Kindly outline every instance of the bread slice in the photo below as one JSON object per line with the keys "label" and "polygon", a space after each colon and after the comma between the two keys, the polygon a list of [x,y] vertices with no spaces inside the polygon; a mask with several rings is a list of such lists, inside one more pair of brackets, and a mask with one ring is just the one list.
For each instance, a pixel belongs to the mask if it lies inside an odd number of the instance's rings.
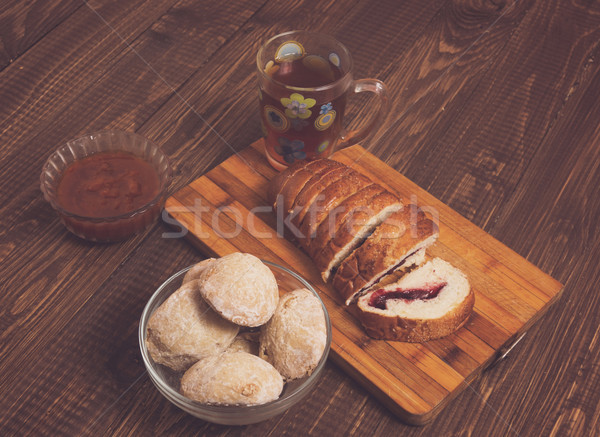
{"label": "bread slice", "polygon": [[305,178],[304,183],[315,173],[331,166],[341,166],[341,164],[336,161],[325,159],[319,159],[312,161],[297,161],[283,171],[277,174],[270,183],[267,194],[267,199],[272,205],[276,202],[278,194],[282,193],[287,186],[289,188]]}
{"label": "bread slice", "polygon": [[[343,167],[343,164],[329,159],[321,159],[309,162],[302,162],[300,167],[290,167],[282,172],[279,176],[279,178],[273,185],[281,184],[281,188],[276,194],[274,199],[272,199],[275,210],[283,209],[284,218],[292,212],[294,203],[298,195],[304,187],[313,177],[325,174],[337,168]],[[285,177],[290,173],[291,177]],[[275,187],[270,191],[276,191]],[[280,201],[284,202],[280,206]]]}
{"label": "bread slice", "polygon": [[297,238],[300,244],[308,254],[312,256],[325,282],[329,279],[331,272],[378,226],[394,212],[402,209],[402,202],[394,195],[350,167],[337,161],[323,159],[305,163],[294,164],[274,178],[269,189],[269,197],[275,207],[277,215],[281,217]]}
{"label": "bread slice", "polygon": [[401,267],[407,267],[412,263],[418,262],[420,257],[416,256],[420,250],[428,247],[434,243],[438,235],[438,227],[420,210],[414,205],[409,205],[390,215],[386,221],[376,228],[372,234],[340,264],[333,278],[333,286],[343,297],[347,305],[353,302],[386,275]]}
{"label": "bread slice", "polygon": [[309,255],[314,256],[323,250],[328,244],[331,239],[334,238],[340,228],[348,218],[353,216],[353,212],[367,204],[371,204],[374,197],[384,192],[386,190],[378,184],[373,183],[359,190],[342,201],[337,207],[330,210],[326,218],[319,224],[314,232],[308,235],[311,240],[309,247]]}
{"label": "bread slice", "polygon": [[309,208],[322,192],[332,184],[339,183],[341,179],[348,175],[352,170],[348,167],[333,167],[330,171],[326,171],[316,174],[306,183],[301,191],[297,195],[292,208],[292,216],[290,221],[294,226],[299,227]]}
{"label": "bread slice", "polygon": [[351,170],[343,177],[343,183],[333,183],[329,185],[320,193],[309,207],[299,226],[300,234],[305,236],[305,244],[306,248],[311,245],[312,241],[316,235],[317,230],[320,224],[336,211],[339,211],[338,206],[348,198],[368,186],[373,185],[371,180],[357,171]]}
{"label": "bread slice", "polygon": [[329,239],[319,240],[319,234],[314,239],[315,247],[309,249],[315,264],[321,273],[321,278],[326,282],[330,279],[331,275],[346,258],[382,223],[395,213],[403,209],[402,202],[394,195],[388,191],[383,190],[369,199],[364,200],[347,212],[342,209],[348,206],[341,205],[342,213],[340,226],[335,226],[335,230]]}
{"label": "bread slice", "polygon": [[276,201],[277,197],[281,192],[283,188],[288,182],[292,178],[300,171],[306,167],[307,163],[302,161],[296,161],[286,169],[275,176],[270,182],[268,187],[267,198],[268,202],[272,205],[274,205]]}
{"label": "bread slice", "polygon": [[467,278],[461,271],[440,258],[435,258],[405,275],[398,281],[381,288],[373,289],[358,299],[358,316],[368,335],[374,338],[412,342],[422,342],[446,336],[457,330],[465,323],[473,309],[475,297]]}

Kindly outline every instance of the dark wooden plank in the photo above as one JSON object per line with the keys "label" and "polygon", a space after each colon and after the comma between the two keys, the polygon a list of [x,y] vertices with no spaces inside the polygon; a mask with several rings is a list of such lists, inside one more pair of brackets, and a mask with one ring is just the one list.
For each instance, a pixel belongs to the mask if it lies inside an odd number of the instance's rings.
{"label": "dark wooden plank", "polygon": [[[173,96],[142,129],[148,136],[159,138],[167,150],[173,151],[176,159],[181,161],[182,178],[180,186],[185,186],[234,152],[241,150],[261,136],[256,91],[255,56],[259,46],[271,36],[290,29],[289,23],[294,23],[295,28],[305,28],[332,34],[351,47],[365,42],[363,36],[355,32],[357,22],[364,21],[363,26],[377,26],[382,28],[389,37],[388,45],[390,52],[389,63],[409,49],[416,36],[421,33],[443,2],[438,0],[426,3],[414,0],[399,3],[389,0],[374,3],[366,0],[343,4],[329,0],[316,7],[308,3],[298,2],[290,3],[268,2],[245,25],[243,31],[233,36],[208,64],[198,71],[180,90],[179,97]],[[356,49],[354,58],[358,65],[368,65],[377,52]],[[365,75],[373,71],[361,67],[359,73]],[[181,105],[180,97],[190,105]],[[178,120],[178,124],[173,124],[169,120]]]}
{"label": "dark wooden plank", "polygon": [[[80,133],[79,129],[96,129],[109,122],[125,128],[138,117],[142,120],[159,107],[164,99],[173,92],[135,54],[121,44],[119,38],[89,8],[79,11],[52,31],[43,41],[2,72],[2,76],[12,87],[3,87],[2,126],[2,182],[11,189],[2,191],[3,204],[2,255],[3,289],[12,290],[2,296],[2,354],[9,353],[15,358],[0,365],[4,376],[2,383],[3,391],[12,391],[6,386],[19,379],[30,385],[36,383],[36,373],[23,374],[27,362],[35,359],[35,351],[43,350],[49,338],[58,338],[70,319],[144,238],[138,237],[118,245],[99,245],[87,244],[68,234],[39,193],[38,175],[45,157],[61,141]],[[209,3],[194,7],[183,2],[163,15],[173,2],[163,3],[162,8],[143,9],[141,4],[123,4],[119,7],[99,8],[98,12],[124,36],[135,41],[135,48],[149,60],[164,63],[156,70],[176,87],[217,48],[219,28],[223,39],[237,27],[223,9],[215,8],[211,16]],[[10,396],[3,399],[1,408],[17,412],[17,427],[28,417],[19,406],[19,397]],[[252,9],[243,9],[248,4],[237,4],[237,25],[243,23]],[[215,23],[211,33],[199,26],[198,17]],[[49,70],[68,82],[56,87]],[[39,56],[56,51],[56,57],[39,64]],[[17,73],[19,65],[32,67],[28,74]],[[53,105],[57,93],[63,94],[59,104]],[[37,86],[45,90],[30,98]],[[85,69],[91,64],[99,67],[96,71]],[[37,244],[28,244],[34,234]],[[59,397],[58,388],[49,391]],[[14,396],[22,396],[22,390],[16,390]],[[179,15],[188,16],[187,20],[177,19]],[[98,64],[98,58],[104,58],[104,64]],[[38,81],[30,85],[32,78]]]}
{"label": "dark wooden plank", "polygon": [[[461,126],[469,119],[455,119],[460,115],[465,99],[469,98],[478,82],[486,75],[490,65],[503,50],[509,38],[523,19],[531,2],[523,1],[508,1],[497,4],[490,2],[457,1],[446,2],[421,33],[417,35],[409,50],[399,59],[393,59],[381,64],[380,76],[388,85],[391,91],[391,111],[382,130],[372,138],[363,142],[363,146],[420,185],[429,177],[437,177],[425,171],[427,162],[420,161],[414,170],[421,169],[417,179],[408,165],[416,157],[421,146],[428,146],[433,139],[438,140],[448,125],[437,131],[438,126],[449,116],[454,117],[451,123]],[[368,116],[370,108],[364,107],[354,114],[354,118],[360,120]],[[380,52],[384,54],[392,48],[385,46]]]}
{"label": "dark wooden plank", "polygon": [[[128,49],[121,38],[130,43],[171,7],[175,0],[164,1],[154,9],[142,13],[143,0],[133,0],[94,8],[80,8],[68,19],[55,28],[38,44],[0,73],[0,81],[8,85],[0,88],[0,142],[4,159],[0,164],[2,184],[12,181],[11,190],[3,191],[0,198],[3,205],[14,211],[21,209],[9,201],[17,200],[13,194],[33,188],[32,179],[16,177],[26,169],[40,168],[48,155],[62,143],[87,131],[106,127],[118,113],[108,109],[120,93],[130,99],[120,103],[131,110],[149,97],[147,90],[139,95],[125,92],[136,89],[130,85],[139,74],[135,67],[127,72],[122,70],[112,77],[112,82],[105,82],[102,87],[93,89],[89,86],[98,81],[128,53],[130,62],[138,62],[141,69],[144,65],[137,56]],[[95,126],[91,114],[106,113],[113,117]]]}
{"label": "dark wooden plank", "polygon": [[[598,362],[598,314],[600,307],[596,285],[600,279],[596,264],[600,255],[597,236],[600,205],[597,194],[597,187],[600,182],[599,159],[597,145],[600,138],[596,123],[589,123],[600,115],[600,106],[596,97],[600,84],[600,71],[597,64],[591,62],[579,77],[584,84],[573,91],[557,119],[532,160],[519,188],[494,226],[494,230],[502,234],[509,243],[565,282],[567,294],[550,319],[530,333],[521,346],[524,362],[506,365],[507,379],[517,374],[532,381],[533,390],[521,386],[501,391],[494,402],[509,402],[514,397],[521,399],[515,407],[530,411],[530,405],[535,404],[548,412],[535,420],[535,425],[546,434],[565,435],[569,434],[590,435],[597,431],[598,411],[592,390],[598,386],[598,372],[594,370],[593,362]],[[518,426],[528,427],[524,414],[518,416]],[[541,365],[549,367],[548,373],[535,372],[533,368]],[[590,52],[590,59],[598,58],[598,46]],[[552,344],[550,349],[539,348],[538,344]],[[544,210],[540,217],[529,212]],[[532,235],[536,238],[523,239],[521,235]],[[577,106],[582,112],[573,111]]]}
{"label": "dark wooden plank", "polygon": [[[154,65],[181,79],[180,94],[207,97],[194,99],[195,111],[215,125],[218,133],[238,151],[260,135],[255,110],[252,55],[261,39],[294,26],[334,32],[355,54],[358,76],[377,76],[389,82],[396,108],[412,105],[407,113],[395,110],[387,119],[388,135],[367,143],[376,153],[542,268],[567,283],[567,295],[514,350],[515,357],[496,366],[458,396],[434,422],[422,429],[403,426],[381,405],[331,363],[312,398],[277,419],[238,429],[209,425],[184,414],[161,397],[146,377],[132,385],[140,368],[133,325],[142,302],[137,284],[153,286],[177,267],[182,253],[186,264],[195,259],[195,251],[181,240],[161,240],[162,226],[119,248],[87,245],[67,236],[40,197],[36,181],[44,155],[59,143],[87,130],[108,126],[142,129],[167,147],[179,168],[182,185],[233,153],[196,115],[179,112],[175,95],[159,114],[145,122],[165,101],[162,97],[150,102],[145,93],[167,97],[169,93],[147,77],[138,78],[140,67],[81,10],[66,12],[75,2],[3,2],[0,16],[14,6],[14,25],[1,26],[0,61],[19,56],[0,73],[0,151],[0,172],[2,216],[0,251],[3,260],[0,329],[3,342],[0,387],[6,395],[0,427],[9,434],[116,434],[307,435],[513,435],[594,435],[599,434],[597,300],[593,285],[599,282],[595,261],[600,255],[597,243],[597,127],[598,64],[598,2],[476,2],[468,1],[327,2],[321,7],[299,1],[279,6],[267,1],[234,38],[210,39],[232,51],[182,60],[181,51],[167,49],[172,32],[193,28],[193,13],[167,14],[174,29],[154,35],[152,44],[138,39],[144,22],[151,27],[160,4],[145,2],[95,2],[130,42],[143,44]],[[86,24],[67,39],[64,24],[76,16]],[[88,324],[97,334],[89,344],[72,330]],[[368,112],[357,107],[348,116],[356,122]],[[175,46],[198,41],[192,32],[188,40],[175,38]],[[506,16],[490,29],[485,28],[514,4]],[[187,82],[184,64],[199,75]],[[236,18],[229,4],[221,3],[222,12]],[[100,85],[95,84],[111,69],[116,73]],[[209,65],[225,61],[232,72]],[[238,65],[227,56],[247,54]],[[449,65],[448,80],[436,82]],[[120,301],[117,290],[132,287]],[[177,260],[162,260],[165,253],[174,254]],[[121,306],[110,305],[114,292]],[[134,82],[135,90],[127,93],[127,84]],[[39,9],[55,13],[39,16]],[[30,242],[39,235],[44,237],[36,244]],[[210,29],[209,19],[200,27]]]}
{"label": "dark wooden plank", "polygon": [[[544,264],[549,271],[560,271],[563,278],[571,277],[569,265],[573,266],[578,257],[590,250],[598,226],[597,213],[600,207],[597,191],[600,174],[598,168],[599,156],[597,147],[600,137],[596,124],[592,122],[600,112],[600,107],[595,90],[600,86],[600,65],[590,62],[580,78],[583,83],[571,94],[565,107],[534,156],[515,194],[507,204],[506,211],[498,217],[493,230],[506,236],[507,241],[518,250],[526,253],[530,257]],[[519,223],[520,230],[526,235],[539,236],[533,240],[522,239],[514,230],[511,223]],[[590,61],[600,56],[600,45],[594,45],[586,58]],[[575,107],[580,108],[581,114],[572,112]],[[578,227],[577,222],[586,225]],[[538,214],[530,214],[531,210]]]}
{"label": "dark wooden plank", "polygon": [[[3,359],[2,370],[2,429],[8,435],[80,435],[96,420],[108,420],[120,412],[110,407],[125,393],[124,399],[134,405],[136,388],[143,384],[153,391],[140,357],[137,339],[137,326],[143,307],[157,286],[173,273],[200,259],[193,248],[182,241],[160,238],[166,228],[157,225],[151,231],[145,247],[134,248],[140,241],[127,242],[130,249],[127,261],[107,280],[106,271],[80,263],[84,268],[97,271],[93,276],[71,268],[70,273],[78,276],[78,280],[60,283],[54,290],[48,289],[41,298],[54,296],[55,302],[45,302],[41,299],[31,299],[34,304],[50,306],[52,311],[30,310],[23,305],[9,308],[19,318],[16,322],[43,343],[37,345],[28,338],[21,340],[27,344],[27,350],[13,348],[10,354],[20,354],[21,364],[14,358],[9,367]],[[98,263],[109,263],[105,255],[114,256],[118,246],[98,246],[86,249],[87,263],[94,257]],[[64,269],[60,258],[56,257],[54,266],[45,272],[48,277],[63,275]],[[161,404],[161,395],[154,391],[153,401],[164,410],[167,404]],[[175,407],[167,415],[177,417]],[[69,247],[75,251],[80,242]],[[166,252],[173,253],[167,258],[163,257]],[[47,326],[42,316],[52,324]],[[8,354],[5,348],[1,355]]]}
{"label": "dark wooden plank", "polygon": [[[172,8],[173,0],[169,0],[151,9],[152,14],[140,14],[143,5],[134,2],[125,9],[122,2],[120,7],[99,8],[94,12],[88,8],[77,12],[72,18],[55,29],[40,45],[0,74],[0,80],[7,80],[13,86],[0,90],[0,100],[7,102],[0,110],[0,139],[6,160],[1,165],[1,181],[18,180],[15,176],[27,166],[42,166],[47,155],[61,143],[84,133],[108,127],[112,127],[135,130],[170,97],[183,82],[217,50],[219,41],[224,40],[241,25],[250,14],[257,2],[237,3],[233,11],[238,17],[238,22],[232,22],[227,12],[216,7],[217,3],[182,1]],[[45,51],[55,52],[56,56],[41,63],[36,55]],[[6,199],[15,200],[7,191],[0,198],[10,210],[19,209],[15,204],[6,204]],[[198,24],[211,19],[211,32]],[[12,189],[18,192],[26,188],[13,183]],[[64,49],[76,43],[76,47],[69,50]],[[57,94],[61,96],[59,103],[55,102]],[[41,74],[42,68],[52,73]],[[132,19],[127,18],[126,12],[132,14]],[[189,18],[180,22],[180,16]],[[27,73],[20,72],[21,65]],[[23,114],[15,120],[16,113]],[[120,38],[127,40],[128,47]],[[52,87],[50,92],[43,87]]]}
{"label": "dark wooden plank", "polygon": [[[519,2],[494,24],[494,30],[477,41],[425,96],[419,95],[419,99],[381,140],[387,144],[382,152],[392,166],[401,170],[412,180],[484,228],[498,215],[503,200],[511,195],[516,184],[526,171],[528,163],[572,91],[586,77],[579,77],[600,37],[598,12],[590,13],[568,2],[548,4]],[[425,131],[418,128],[419,120],[435,120]],[[399,136],[406,139],[394,152],[396,144],[386,139]],[[476,76],[472,71],[483,59],[486,63]],[[460,91],[448,101],[441,100],[456,89]],[[465,78],[465,70],[469,71],[469,84],[459,85]],[[541,105],[546,111],[535,111]],[[505,31],[505,39],[499,36]]]}
{"label": "dark wooden plank", "polygon": [[80,1],[73,0],[56,2],[40,0],[32,2],[25,9],[21,0],[9,0],[0,5],[0,71],[14,61],[56,26],[85,4]]}

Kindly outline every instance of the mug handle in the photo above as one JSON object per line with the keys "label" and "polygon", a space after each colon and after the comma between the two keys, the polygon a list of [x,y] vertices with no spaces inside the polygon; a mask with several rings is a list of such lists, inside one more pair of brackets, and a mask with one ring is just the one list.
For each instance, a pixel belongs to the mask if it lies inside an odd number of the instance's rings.
{"label": "mug handle", "polygon": [[364,139],[378,128],[382,121],[383,117],[389,111],[389,102],[387,94],[387,89],[384,83],[376,79],[365,78],[357,80],[353,82],[353,89],[350,90],[355,94],[362,92],[371,92],[375,94],[379,102],[379,108],[371,117],[369,121],[363,128],[349,131],[343,130],[340,137],[340,141],[336,147],[337,150],[356,144]]}

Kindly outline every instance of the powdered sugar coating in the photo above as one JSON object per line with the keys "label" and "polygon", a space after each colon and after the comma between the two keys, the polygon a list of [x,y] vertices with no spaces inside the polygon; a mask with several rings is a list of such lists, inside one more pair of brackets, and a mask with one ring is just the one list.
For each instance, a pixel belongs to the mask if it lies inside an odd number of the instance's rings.
{"label": "powdered sugar coating", "polygon": [[183,283],[189,282],[193,280],[198,280],[203,271],[216,259],[212,258],[209,258],[199,262],[190,268],[184,276]]}
{"label": "powdered sugar coating", "polygon": [[276,311],[271,319],[261,330],[259,356],[273,364],[285,379],[295,379],[310,375],[321,359],[326,345],[327,335],[326,320],[321,303],[313,293],[306,289],[299,289],[288,293],[281,297]]}
{"label": "powdered sugar coating", "polygon": [[238,325],[252,327],[260,326],[268,321],[275,311],[279,298],[279,292],[275,277],[269,268],[256,257],[250,254],[240,253],[233,253],[216,260],[209,264],[201,274],[198,281],[200,292],[208,304],[224,318]]}
{"label": "powdered sugar coating", "polygon": [[181,383],[182,394],[190,399],[207,404],[222,405],[254,405],[263,404],[278,398],[283,388],[283,380],[281,376],[273,366],[260,358],[245,352],[234,351],[208,357],[193,365],[183,376]]}
{"label": "powdered sugar coating", "polygon": [[239,330],[238,326],[222,318],[210,308],[200,295],[196,281],[191,281],[183,285],[164,302],[151,316],[148,323],[146,344],[152,359],[156,362],[167,366],[177,371],[185,370],[195,362],[207,356],[222,352],[229,346],[236,336]]}

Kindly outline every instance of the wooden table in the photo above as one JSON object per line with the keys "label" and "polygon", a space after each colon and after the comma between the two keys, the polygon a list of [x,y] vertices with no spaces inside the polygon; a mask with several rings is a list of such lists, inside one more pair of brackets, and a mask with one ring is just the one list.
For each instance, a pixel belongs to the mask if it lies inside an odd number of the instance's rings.
{"label": "wooden table", "polygon": [[[0,123],[1,177],[0,410],[0,432],[4,435],[283,435],[597,435],[600,431],[599,269],[600,181],[600,6],[597,2],[537,1],[474,2],[437,0],[288,2],[155,0],[28,2],[6,0],[0,6]],[[139,132],[161,145],[176,166],[175,188],[184,186],[260,137],[254,56],[264,38],[296,27],[331,33],[348,46],[354,57],[358,77],[377,77],[388,84],[392,107],[379,132],[361,145],[566,286],[561,299],[512,351],[508,358],[485,372],[425,427],[408,427],[331,361],[312,396],[273,420],[238,428],[210,424],[189,416],[165,400],[151,384],[139,354],[137,332],[140,313],[155,288],[174,272],[203,258],[201,253],[184,239],[164,238],[169,229],[161,220],[142,234],[119,244],[92,244],[68,234],[39,191],[39,174],[47,156],[67,139],[109,127]],[[354,124],[367,115],[368,106],[354,105],[346,120]]]}

